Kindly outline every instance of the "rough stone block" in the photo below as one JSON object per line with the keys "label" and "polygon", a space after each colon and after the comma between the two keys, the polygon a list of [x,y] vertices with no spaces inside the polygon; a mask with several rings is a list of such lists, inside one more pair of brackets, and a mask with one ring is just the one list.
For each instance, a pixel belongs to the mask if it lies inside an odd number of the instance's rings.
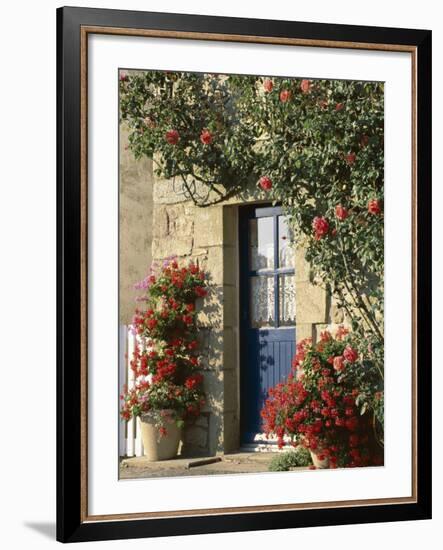
{"label": "rough stone block", "polygon": [[330,319],[332,323],[334,323],[339,324],[344,322],[344,314],[343,309],[338,307],[334,302],[331,306],[330,315]]}
{"label": "rough stone block", "polygon": [[163,259],[172,256],[189,256],[192,251],[193,240],[191,236],[187,237],[170,236],[163,238],[154,238],[152,245],[152,255],[154,259]]}
{"label": "rough stone block", "polygon": [[238,295],[237,288],[233,286],[225,285],[223,288],[223,320],[225,327],[232,327],[236,326],[238,315],[237,307],[238,303]]}
{"label": "rough stone block", "polygon": [[159,179],[155,178],[153,189],[153,199],[155,204],[173,204],[182,203],[187,201],[181,185],[179,184],[174,184],[171,180],[167,180]]}
{"label": "rough stone block", "polygon": [[223,263],[223,246],[212,246],[207,248],[208,252],[206,256],[202,256],[201,260],[199,264],[204,271],[208,273],[209,277],[209,283],[217,285],[223,285],[224,276]]}
{"label": "rough stone block", "polygon": [[197,318],[197,324],[201,327],[208,327],[219,328],[222,326],[223,316],[223,287],[219,286],[210,286],[208,289],[208,294],[202,303],[202,308],[198,307]]}
{"label": "rough stone block", "polygon": [[297,323],[296,330],[296,341],[298,342],[301,340],[308,338],[313,338],[313,324],[309,323]]}
{"label": "rough stone block", "polygon": [[238,378],[236,370],[231,369],[231,370],[223,370],[224,402],[224,412],[237,412],[238,408],[238,395],[239,385]]}
{"label": "rough stone block", "polygon": [[223,332],[223,370],[227,370],[236,369],[238,361],[237,356],[237,344],[236,337],[234,329],[230,328],[225,328]]}
{"label": "rough stone block", "polygon": [[239,416],[237,412],[228,412],[224,414],[223,421],[223,452],[228,453],[234,452],[238,450],[240,446],[240,427]]}
{"label": "rough stone block", "polygon": [[237,208],[233,206],[225,206],[223,209],[223,241],[225,245],[236,246],[238,239],[238,229]]}
{"label": "rough stone block", "polygon": [[327,322],[327,294],[325,289],[311,284],[307,282],[299,282],[296,286],[296,302],[297,324],[312,323],[323,323]]}
{"label": "rough stone block", "polygon": [[157,206],[154,210],[153,215],[153,236],[156,238],[163,238],[167,236],[169,231],[169,223],[167,209],[164,207]]}
{"label": "rough stone block", "polygon": [[310,265],[305,259],[305,249],[302,247],[297,247],[295,250],[295,278],[296,282],[301,282],[305,281],[306,282],[310,281],[311,273]]}
{"label": "rough stone block", "polygon": [[197,247],[202,247],[219,245],[223,245],[223,206],[214,206],[211,207],[195,209],[194,228],[194,234],[195,240],[194,245]]}
{"label": "rough stone block", "polygon": [[195,421],[186,425],[183,434],[183,444],[181,452],[183,456],[192,456],[205,455],[209,454],[209,435],[210,413],[202,413]]}

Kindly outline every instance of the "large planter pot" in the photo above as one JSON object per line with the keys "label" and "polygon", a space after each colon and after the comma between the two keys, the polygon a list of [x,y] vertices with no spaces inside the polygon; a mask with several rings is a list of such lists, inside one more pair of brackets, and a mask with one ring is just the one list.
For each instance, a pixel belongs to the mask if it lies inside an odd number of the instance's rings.
{"label": "large planter pot", "polygon": [[310,450],[310,453],[313,464],[317,469],[325,469],[329,468],[329,458],[327,457],[323,458],[323,460],[318,459],[318,455],[321,455],[321,452],[317,454]]}
{"label": "large planter pot", "polygon": [[181,438],[181,429],[177,427],[175,420],[171,420],[166,417],[162,422],[166,430],[166,435],[161,435],[153,417],[148,413],[140,416],[141,433],[144,450],[144,454],[148,461],[152,462],[174,458],[177,454],[179,445]]}

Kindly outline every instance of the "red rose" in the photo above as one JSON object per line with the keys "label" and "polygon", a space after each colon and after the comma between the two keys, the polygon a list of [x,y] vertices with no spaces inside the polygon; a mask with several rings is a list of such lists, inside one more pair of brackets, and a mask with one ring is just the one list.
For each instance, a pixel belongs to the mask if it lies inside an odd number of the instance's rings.
{"label": "red rose", "polygon": [[165,135],[165,138],[168,143],[172,145],[176,145],[178,142],[180,137],[178,131],[174,129],[170,130],[168,130]]}
{"label": "red rose", "polygon": [[351,434],[349,437],[349,443],[351,447],[356,447],[359,443],[359,436],[355,434]]}
{"label": "red rose", "polygon": [[263,190],[268,191],[272,188],[272,181],[269,177],[265,176],[262,176],[259,180],[259,185]]}
{"label": "red rose", "polygon": [[208,145],[212,143],[213,139],[213,136],[209,130],[205,129],[201,132],[200,139],[201,143],[205,144],[203,145]]}
{"label": "red rose", "polygon": [[301,82],[300,88],[303,93],[309,93],[311,88],[311,81],[307,79],[303,79]]}
{"label": "red rose", "polygon": [[290,90],[285,89],[280,92],[280,101],[283,102],[287,102],[291,100],[292,94]]}
{"label": "red rose", "polygon": [[269,93],[270,92],[273,90],[274,85],[272,80],[267,78],[267,79],[264,80],[263,85],[264,90]]}
{"label": "red rose", "polygon": [[148,319],[146,322],[147,327],[150,329],[151,329],[155,328],[157,324],[157,320],[155,319]]}
{"label": "red rose", "polygon": [[370,199],[368,203],[368,212],[371,214],[376,215],[380,214],[381,210],[381,208],[380,203],[378,199]]}
{"label": "red rose", "polygon": [[341,111],[343,109],[344,105],[343,103],[337,103],[335,107],[336,112],[337,111]]}
{"label": "red rose", "polygon": [[346,219],[347,218],[349,214],[347,209],[341,205],[337,205],[335,208],[335,214],[338,219],[342,221]]}
{"label": "red rose", "polygon": [[128,78],[125,72],[121,72],[120,75],[120,81],[124,82],[128,80]]}
{"label": "red rose", "polygon": [[184,323],[188,325],[192,324],[193,323],[193,319],[192,316],[188,315],[184,315],[182,318]]}
{"label": "red rose", "polygon": [[186,305],[186,310],[189,312],[193,312],[195,309],[195,305],[192,303],[190,303]]}
{"label": "red rose", "polygon": [[357,351],[350,346],[348,346],[344,349],[343,356],[348,362],[352,363],[356,361],[358,357],[358,355]]}
{"label": "red rose", "polygon": [[329,229],[329,223],[326,218],[322,217],[315,217],[313,220],[312,225],[314,232],[316,241],[317,240],[318,240],[325,236],[328,233]]}
{"label": "red rose", "polygon": [[354,164],[356,159],[356,154],[354,153],[350,153],[345,156],[345,159],[348,165],[350,166]]}
{"label": "red rose", "polygon": [[344,358],[341,356],[335,356],[333,360],[333,366],[335,371],[339,372],[343,371],[344,367]]}

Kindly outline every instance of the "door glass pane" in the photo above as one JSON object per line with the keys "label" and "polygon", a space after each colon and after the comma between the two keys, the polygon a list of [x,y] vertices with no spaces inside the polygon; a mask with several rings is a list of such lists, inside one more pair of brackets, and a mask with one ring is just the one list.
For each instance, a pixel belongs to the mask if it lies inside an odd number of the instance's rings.
{"label": "door glass pane", "polygon": [[249,265],[251,270],[272,269],[274,268],[274,234],[273,217],[264,217],[261,218],[250,220],[249,225]]}
{"label": "door glass pane", "polygon": [[281,275],[279,278],[279,326],[291,326],[295,325],[296,319],[296,304],[295,281],[295,275]]}
{"label": "door glass pane", "polygon": [[279,267],[283,267],[294,268],[295,263],[294,248],[294,238],[293,231],[290,227],[288,223],[288,218],[285,216],[278,216],[279,236]]}
{"label": "door glass pane", "polygon": [[256,328],[274,326],[275,322],[275,317],[274,313],[275,309],[274,284],[274,277],[258,276],[254,276],[250,278],[250,320],[252,328]]}

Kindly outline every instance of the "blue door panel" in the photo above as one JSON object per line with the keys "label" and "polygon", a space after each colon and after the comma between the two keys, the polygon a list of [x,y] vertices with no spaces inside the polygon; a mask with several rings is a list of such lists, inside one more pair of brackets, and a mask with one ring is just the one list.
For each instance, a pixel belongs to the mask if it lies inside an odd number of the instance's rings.
{"label": "blue door panel", "polygon": [[[285,266],[284,271],[279,269],[279,259],[276,254],[272,272],[267,268],[263,276],[273,276],[275,281],[275,297],[272,302],[275,308],[272,319],[273,326],[268,326],[264,328],[256,328],[251,318],[251,304],[250,279],[261,275],[259,271],[252,272],[249,263],[249,240],[248,229],[251,218],[262,215],[274,216],[274,247],[278,246],[277,240],[278,236],[278,223],[277,219],[281,214],[281,208],[262,208],[254,207],[245,209],[243,215],[240,219],[240,243],[242,254],[242,260],[240,278],[241,306],[241,405],[240,409],[241,419],[241,435],[242,443],[248,443],[253,442],[256,435],[263,432],[260,413],[268,394],[269,389],[286,379],[291,369],[291,364],[295,351],[295,326],[279,326],[278,296],[279,288],[278,278],[280,273],[293,274],[294,270]],[[268,245],[269,236],[265,236]]]}

